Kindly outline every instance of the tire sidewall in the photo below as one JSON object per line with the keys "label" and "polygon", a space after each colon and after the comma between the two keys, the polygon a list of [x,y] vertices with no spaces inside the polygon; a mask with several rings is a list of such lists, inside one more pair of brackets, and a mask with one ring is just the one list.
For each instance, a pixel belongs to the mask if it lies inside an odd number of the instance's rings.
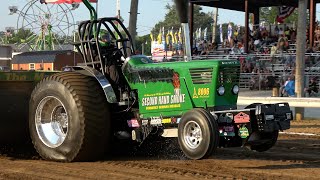
{"label": "tire sidewall", "polygon": [[[33,99],[30,100],[29,119],[29,125],[30,135],[36,149],[42,155],[47,159],[51,159],[63,161],[67,161],[74,158],[78,152],[72,152],[80,148],[74,148],[81,146],[82,140],[82,136],[80,129],[81,128],[79,118],[80,120],[78,108],[73,96],[68,88],[64,85],[59,82],[55,81],[47,81],[42,83],[40,87],[32,95]],[[53,148],[49,147],[43,143],[38,134],[36,129],[35,120],[35,113],[39,103],[41,102],[41,100],[48,96],[52,96],[60,100],[63,104],[68,116],[68,130],[67,135],[64,141],[60,146]]]}
{"label": "tire sidewall", "polygon": [[[212,148],[212,142],[214,138],[212,133],[213,129],[212,124],[211,126],[210,120],[205,114],[197,110],[190,110],[182,116],[181,120],[178,126],[178,141],[181,149],[188,158],[193,159],[200,159],[206,156],[208,151]],[[198,147],[194,149],[191,148],[186,144],[184,134],[183,134],[185,126],[189,121],[195,121],[200,126],[202,133],[202,138],[203,138]]]}
{"label": "tire sidewall", "polygon": [[253,150],[255,150],[259,152],[263,152],[268,150],[273,147],[276,143],[278,138],[279,132],[280,131],[275,131],[271,133],[266,133],[262,134],[263,138],[262,136],[263,139],[269,139],[267,140],[269,141],[264,144],[258,145],[254,145],[250,148]]}

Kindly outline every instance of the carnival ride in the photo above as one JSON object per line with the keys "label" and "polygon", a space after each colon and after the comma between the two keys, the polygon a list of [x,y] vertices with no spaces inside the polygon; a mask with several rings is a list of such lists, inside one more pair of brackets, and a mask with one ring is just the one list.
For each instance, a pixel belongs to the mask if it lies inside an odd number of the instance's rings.
{"label": "carnival ride", "polygon": [[10,6],[9,9],[10,12],[9,15],[18,15],[16,28],[14,33],[19,34],[20,39],[17,43],[18,49],[27,49],[31,51],[48,50],[58,50],[69,49],[65,46],[73,41],[73,35],[75,27],[75,22],[74,17],[72,11],[78,8],[78,4],[66,5],[68,4],[40,4],[38,0],[30,0],[25,3],[21,9],[18,8],[18,6]]}

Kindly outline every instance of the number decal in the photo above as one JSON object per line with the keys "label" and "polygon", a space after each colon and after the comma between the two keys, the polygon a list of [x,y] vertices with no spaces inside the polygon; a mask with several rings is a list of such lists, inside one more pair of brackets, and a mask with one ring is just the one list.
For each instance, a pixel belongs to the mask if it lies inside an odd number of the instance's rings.
{"label": "number decal", "polygon": [[208,97],[210,93],[210,88],[199,88],[198,87],[197,92],[195,88],[194,91],[193,98],[199,98]]}

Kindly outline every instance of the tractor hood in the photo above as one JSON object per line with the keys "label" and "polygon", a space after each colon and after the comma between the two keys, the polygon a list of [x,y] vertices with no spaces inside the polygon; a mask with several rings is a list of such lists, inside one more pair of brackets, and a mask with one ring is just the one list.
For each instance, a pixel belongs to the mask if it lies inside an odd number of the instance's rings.
{"label": "tractor hood", "polygon": [[236,104],[238,94],[233,92],[233,88],[239,85],[239,62],[235,60],[219,60],[215,59],[174,62],[154,63],[148,58],[145,56],[139,55],[137,56],[133,56],[127,59],[123,66],[123,72],[131,88],[138,91],[139,105],[140,111],[145,112],[164,111],[185,110],[198,107],[208,108],[223,107],[229,107]]}

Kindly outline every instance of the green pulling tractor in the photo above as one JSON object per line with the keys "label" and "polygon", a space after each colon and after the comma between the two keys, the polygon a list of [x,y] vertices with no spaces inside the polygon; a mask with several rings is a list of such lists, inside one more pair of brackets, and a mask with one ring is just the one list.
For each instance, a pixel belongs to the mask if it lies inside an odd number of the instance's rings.
{"label": "green pulling tractor", "polygon": [[2,83],[0,91],[2,117],[0,140],[12,140],[17,138],[30,136],[35,149],[43,159],[63,162],[95,160],[99,158],[117,142],[130,140],[140,145],[151,133],[166,137],[177,137],[181,149],[186,156],[191,159],[200,159],[208,157],[219,147],[226,147],[249,146],[252,150],[261,151],[266,151],[276,143],[279,131],[289,129],[292,116],[288,103],[270,104],[252,104],[243,109],[237,109],[237,99],[239,91],[239,62],[234,60],[222,60],[214,59],[159,63],[155,63],[144,55],[135,55],[130,34],[120,20],[115,18],[102,18],[82,22],[79,26],[80,41],[76,46],[82,55],[83,63],[64,72],[47,73],[41,72],[3,72],[0,76]]}

